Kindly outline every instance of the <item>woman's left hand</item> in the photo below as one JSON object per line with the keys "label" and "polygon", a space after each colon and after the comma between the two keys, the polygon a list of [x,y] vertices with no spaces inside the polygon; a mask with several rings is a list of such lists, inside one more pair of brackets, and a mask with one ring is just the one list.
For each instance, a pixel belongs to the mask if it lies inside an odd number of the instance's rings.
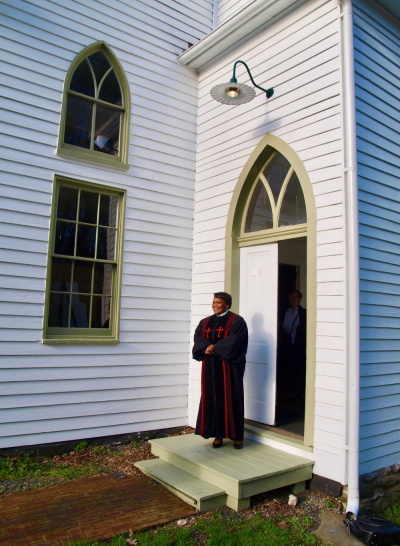
{"label": "woman's left hand", "polygon": [[214,354],[215,350],[215,344],[211,345],[210,345],[206,348],[205,353],[206,355],[210,355]]}

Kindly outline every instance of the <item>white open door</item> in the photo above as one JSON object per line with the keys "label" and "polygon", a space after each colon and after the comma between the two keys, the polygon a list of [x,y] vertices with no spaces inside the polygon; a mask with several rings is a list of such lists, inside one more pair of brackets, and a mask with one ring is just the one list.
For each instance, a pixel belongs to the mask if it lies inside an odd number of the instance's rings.
{"label": "white open door", "polygon": [[275,425],[276,371],[277,339],[278,244],[279,243],[240,248],[240,315],[246,320],[249,331],[249,344],[245,376],[245,418],[265,424]]}

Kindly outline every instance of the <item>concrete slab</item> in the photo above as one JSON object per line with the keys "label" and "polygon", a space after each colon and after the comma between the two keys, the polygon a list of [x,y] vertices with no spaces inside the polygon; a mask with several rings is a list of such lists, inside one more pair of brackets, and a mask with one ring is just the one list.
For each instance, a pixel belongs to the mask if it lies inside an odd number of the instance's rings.
{"label": "concrete slab", "polygon": [[350,534],[343,522],[345,517],[344,514],[339,514],[331,511],[323,507],[322,512],[322,519],[320,527],[312,533],[322,542],[323,546],[361,546],[363,542],[361,542]]}

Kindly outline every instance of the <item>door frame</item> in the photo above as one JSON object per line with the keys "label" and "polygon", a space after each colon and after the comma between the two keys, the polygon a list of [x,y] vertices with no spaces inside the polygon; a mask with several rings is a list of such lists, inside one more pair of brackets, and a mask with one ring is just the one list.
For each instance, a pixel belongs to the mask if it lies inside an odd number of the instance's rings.
{"label": "door frame", "polygon": [[[316,339],[316,206],[311,184],[308,174],[301,160],[292,148],[281,139],[268,133],[263,137],[246,162],[239,177],[233,193],[227,219],[225,242],[225,290],[232,294],[233,300],[233,309],[238,311],[240,291],[240,247],[270,243],[300,237],[307,237],[307,360],[304,441],[304,445],[308,447],[313,445],[314,428]],[[249,195],[256,181],[257,176],[273,149],[284,155],[294,168],[302,188],[306,205],[307,215],[307,224],[300,226],[292,226],[288,228],[247,234],[242,233],[243,220]]]}

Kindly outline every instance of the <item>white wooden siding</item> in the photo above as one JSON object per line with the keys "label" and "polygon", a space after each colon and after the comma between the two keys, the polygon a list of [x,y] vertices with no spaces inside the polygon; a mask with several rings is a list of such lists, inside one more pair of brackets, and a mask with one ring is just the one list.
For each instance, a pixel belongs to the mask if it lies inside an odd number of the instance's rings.
{"label": "white wooden siding", "polygon": [[[317,312],[315,433],[314,438],[315,473],[341,482],[345,482],[344,445],[345,417],[343,407],[345,400],[345,298],[344,226],[341,88],[338,9],[334,2],[321,0],[304,5],[236,50],[228,52],[225,58],[200,74],[199,103],[199,120],[194,247],[192,332],[200,317],[210,314],[211,293],[224,288],[225,225],[232,194],[243,166],[262,137],[269,132],[281,138],[297,152],[310,176],[317,208]],[[248,62],[256,83],[264,87],[274,87],[275,95],[267,101],[264,94],[256,90],[256,98],[248,104],[234,107],[219,104],[211,99],[209,92],[213,85],[229,80],[234,62],[237,58]],[[194,425],[200,392],[199,365],[193,361],[190,368],[189,414],[190,424]],[[238,65],[237,77],[239,82],[248,83],[248,77]]]}
{"label": "white wooden siding", "polygon": [[357,1],[355,12],[355,43],[357,128],[360,236],[361,328],[361,391],[360,472],[363,473],[399,462],[400,444],[400,283],[400,201],[399,178],[400,135],[399,66],[400,55],[399,20],[389,19],[380,11],[373,13],[368,5]]}
{"label": "white wooden siding", "polygon": [[[1,3],[1,68],[0,106],[2,110],[1,152],[0,305],[1,346],[0,447],[6,447],[143,431],[187,424],[187,393],[195,155],[197,107],[197,77],[179,64],[176,57],[212,29],[212,6],[210,0],[194,0],[189,3],[152,0],[122,1],[85,0],[69,3],[56,0],[23,1],[6,0]],[[113,186],[127,191],[120,327],[120,344],[111,346],[73,345],[49,346],[41,344],[50,210],[54,174]],[[130,126],[129,171],[121,171],[65,159],[56,155],[64,79],[70,64],[81,50],[98,41],[105,41],[123,66],[130,87],[132,116]]]}
{"label": "white wooden siding", "polygon": [[225,22],[229,18],[242,9],[248,4],[250,3],[250,0],[218,0],[218,24]]}

